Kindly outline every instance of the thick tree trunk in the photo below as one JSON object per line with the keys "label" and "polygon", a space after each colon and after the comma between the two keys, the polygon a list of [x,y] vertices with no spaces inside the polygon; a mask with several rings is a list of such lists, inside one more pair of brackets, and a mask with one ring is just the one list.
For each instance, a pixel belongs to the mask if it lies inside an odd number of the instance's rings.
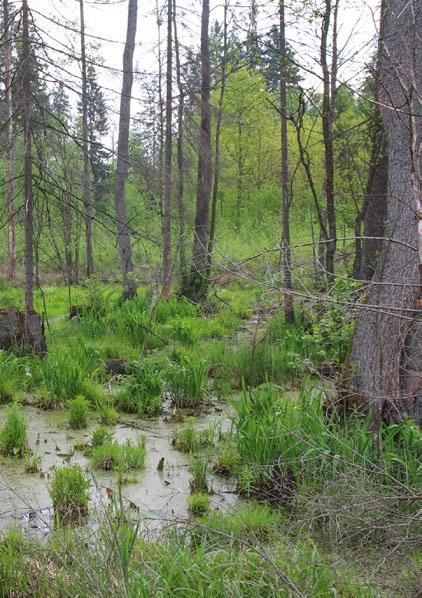
{"label": "thick tree trunk", "polygon": [[4,45],[4,76],[5,98],[6,136],[5,148],[6,168],[6,176],[7,182],[6,186],[8,229],[8,275],[11,280],[15,277],[16,261],[15,220],[14,193],[13,145],[13,114],[12,91],[12,37],[11,24],[9,10],[9,0],[3,0]]}
{"label": "thick tree trunk", "polygon": [[380,115],[377,108],[377,114],[372,127],[372,149],[369,173],[363,208],[363,226],[364,224],[360,266],[356,271],[357,278],[369,281],[373,277],[382,247],[381,237],[383,237],[387,212],[386,200],[387,196],[388,162],[386,136],[383,129]]}
{"label": "thick tree trunk", "polygon": [[283,274],[283,285],[285,290],[284,297],[284,312],[286,322],[291,323],[294,321],[294,314],[293,299],[291,294],[292,284],[290,233],[290,225],[289,221],[290,211],[290,195],[288,161],[287,111],[287,85],[286,74],[287,70],[286,51],[285,22],[285,5],[284,0],[280,0],[280,60],[281,64],[280,93],[281,148],[281,173],[282,207],[282,242],[281,251]]}
{"label": "thick tree trunk", "polygon": [[87,70],[86,55],[85,32],[84,7],[84,0],[79,0],[80,10],[81,57],[82,81],[82,118],[83,156],[84,163],[83,176],[83,198],[85,222],[86,258],[86,268],[87,276],[90,277],[94,272],[92,229],[92,221],[91,180],[90,154],[89,145],[88,105],[87,84]]}
{"label": "thick tree trunk", "polygon": [[163,270],[162,274],[163,280],[162,294],[165,299],[168,299],[170,294],[171,272],[171,206],[172,184],[172,82],[172,24],[173,18],[172,14],[173,4],[173,0],[167,0],[167,54],[166,77],[166,112],[165,135],[165,174],[164,197],[162,228],[163,242]]}
{"label": "thick tree trunk", "polygon": [[358,314],[351,350],[351,363],[350,398],[362,401],[372,415],[374,428],[378,427],[384,417],[396,419],[413,414],[417,405],[410,393],[403,398],[401,388],[407,367],[403,357],[403,352],[413,320],[413,311],[416,300],[420,294],[418,218],[421,212],[420,155],[421,130],[422,64],[420,60],[422,45],[419,33],[422,26],[422,13],[412,0],[404,7],[401,0],[383,1],[382,14],[379,101],[388,145],[388,172],[386,237],[366,305]]}
{"label": "thick tree trunk", "polygon": [[208,263],[207,270],[209,278],[211,272],[213,251],[214,248],[216,229],[217,203],[219,191],[220,171],[220,163],[221,159],[220,152],[220,146],[222,126],[222,121],[224,100],[227,76],[227,24],[228,2],[229,1],[225,0],[224,6],[223,29],[223,51],[221,63],[221,72],[220,91],[216,122],[215,145],[214,173],[212,194],[210,227],[208,253]]}
{"label": "thick tree trunk", "polygon": [[207,278],[208,250],[208,227],[211,184],[211,140],[210,75],[209,30],[209,0],[203,0],[202,7],[201,30],[201,115],[199,145],[198,176],[197,189],[196,214],[194,230],[194,238],[192,256],[192,263],[190,275],[184,281],[183,294],[192,300],[199,301],[206,298],[208,282]]}
{"label": "thick tree trunk", "polygon": [[130,109],[133,78],[133,58],[137,25],[137,0],[129,0],[127,30],[127,34],[123,57],[123,77],[121,98],[116,173],[115,196],[115,205],[117,229],[117,240],[119,251],[123,290],[123,294],[127,299],[136,296],[136,285],[132,275],[133,271],[131,243],[125,199],[125,186],[128,172],[129,150]]}
{"label": "thick tree trunk", "polygon": [[176,200],[179,222],[179,240],[178,240],[180,260],[180,273],[183,278],[186,274],[186,255],[185,222],[186,214],[184,197],[185,175],[185,163],[183,142],[184,128],[184,107],[185,93],[182,82],[181,71],[179,42],[177,32],[176,3],[174,0],[173,9],[173,19],[176,67],[176,76],[179,95],[177,122],[177,174],[178,172]]}

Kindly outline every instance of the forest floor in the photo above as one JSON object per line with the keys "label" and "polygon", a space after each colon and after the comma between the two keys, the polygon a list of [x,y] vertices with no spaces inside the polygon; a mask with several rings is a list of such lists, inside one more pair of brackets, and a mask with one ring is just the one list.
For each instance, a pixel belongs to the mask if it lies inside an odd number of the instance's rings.
{"label": "forest floor", "polygon": [[[300,309],[299,323],[288,327],[274,306],[278,299],[254,284],[233,284],[220,291],[200,309],[182,300],[160,301],[145,287],[132,302],[120,302],[118,287],[96,284],[70,290],[52,286],[37,296],[37,308],[48,316],[46,357],[0,352],[0,446],[2,452],[0,482],[0,596],[366,596],[418,596],[422,591],[422,526],[420,510],[422,435],[410,422],[384,428],[375,438],[364,418],[353,416],[347,424],[325,419],[324,404],[333,400],[334,374],[340,368],[352,325],[333,310],[313,315]],[[1,305],[20,305],[20,290],[4,286]],[[63,518],[76,504],[84,516],[68,522]],[[76,318],[68,319],[69,304],[78,306]]]}

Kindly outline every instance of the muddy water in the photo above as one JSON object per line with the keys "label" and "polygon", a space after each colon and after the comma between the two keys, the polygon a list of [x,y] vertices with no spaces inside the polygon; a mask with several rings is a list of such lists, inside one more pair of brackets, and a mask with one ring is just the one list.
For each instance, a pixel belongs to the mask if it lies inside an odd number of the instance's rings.
{"label": "muddy water", "polygon": [[[91,512],[101,505],[107,504],[107,488],[115,489],[117,485],[117,473],[91,469],[90,460],[80,451],[74,449],[75,445],[88,443],[93,429],[99,424],[93,417],[88,428],[78,431],[68,429],[66,411],[48,412],[29,406],[24,408],[27,416],[29,445],[34,454],[41,457],[40,474],[26,474],[23,462],[12,459],[1,459],[0,464],[0,529],[4,529],[14,522],[24,526],[29,534],[46,534],[52,526],[52,507],[48,489],[53,467],[69,463],[78,463],[87,469],[92,480],[92,499]],[[177,424],[170,421],[168,416],[145,420],[127,417],[112,428],[115,441],[122,444],[129,440],[134,442],[140,433],[145,436],[147,452],[144,470],[127,473],[131,483],[123,484],[122,493],[125,503],[137,507],[143,517],[156,522],[188,518],[187,504],[190,476],[186,455],[173,448],[171,441]],[[210,475],[210,484],[212,488],[211,502],[214,507],[227,508],[236,501],[233,485],[228,481]],[[198,429],[217,422],[223,426],[227,425],[227,418],[218,413],[217,408],[211,407],[197,419]],[[157,465],[164,456],[164,466],[162,471],[157,471]],[[0,425],[4,423],[5,411],[0,409]]]}

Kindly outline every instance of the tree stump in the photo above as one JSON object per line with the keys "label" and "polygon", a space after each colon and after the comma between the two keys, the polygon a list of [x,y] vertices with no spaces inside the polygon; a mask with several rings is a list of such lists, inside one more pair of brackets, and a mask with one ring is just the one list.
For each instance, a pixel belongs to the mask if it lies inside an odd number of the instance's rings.
{"label": "tree stump", "polygon": [[9,350],[16,346],[22,349],[30,349],[39,355],[44,355],[47,351],[44,333],[44,325],[41,316],[35,312],[25,315],[25,312],[14,307],[0,308],[0,349]]}

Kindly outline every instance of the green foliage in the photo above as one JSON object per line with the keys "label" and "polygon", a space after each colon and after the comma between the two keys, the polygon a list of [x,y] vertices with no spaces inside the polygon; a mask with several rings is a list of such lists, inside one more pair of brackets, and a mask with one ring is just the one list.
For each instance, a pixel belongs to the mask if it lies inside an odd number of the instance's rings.
{"label": "green foliage", "polygon": [[116,410],[112,405],[101,403],[98,408],[101,425],[102,424],[110,426],[116,424],[118,420],[118,414]]}
{"label": "green foliage", "polygon": [[160,411],[163,400],[161,395],[163,383],[162,377],[155,367],[153,363],[146,361],[144,362],[135,364],[131,375],[126,378],[123,389],[118,394],[116,398],[116,403],[121,410],[131,413],[136,413],[140,416],[149,416],[156,415]]}
{"label": "green foliage", "polygon": [[62,524],[67,524],[81,521],[88,514],[89,494],[90,484],[80,466],[76,464],[58,468],[55,470],[50,487],[50,494],[53,504],[56,522]]}
{"label": "green foliage", "polygon": [[0,540],[0,598],[8,598],[12,596],[25,596],[29,595],[31,584],[31,573],[27,565],[27,551],[31,550],[32,546],[26,544],[21,530],[11,528]]}
{"label": "green foliage", "polygon": [[201,454],[191,456],[189,464],[189,470],[192,475],[192,479],[190,482],[190,488],[192,494],[200,492],[201,493],[208,493],[208,465],[209,459],[208,455]]}
{"label": "green foliage", "polygon": [[107,428],[103,426],[98,426],[93,432],[91,438],[91,446],[94,448],[106,444],[112,444],[113,434]]}
{"label": "green foliage", "polygon": [[177,449],[187,453],[191,453],[203,448],[214,446],[216,427],[213,426],[200,430],[195,429],[194,423],[194,419],[188,419],[184,424],[177,428],[173,437],[173,444]]}
{"label": "green foliage", "polygon": [[192,494],[188,497],[188,509],[192,514],[197,515],[203,515],[209,510],[210,506],[210,499],[208,494],[201,492],[197,492]]}
{"label": "green foliage", "polygon": [[24,462],[25,472],[29,474],[34,474],[39,472],[42,461],[41,456],[32,454],[25,452],[24,455]]}
{"label": "green foliage", "polygon": [[16,404],[12,404],[8,409],[6,413],[6,419],[3,427],[0,431],[0,444],[1,452],[6,455],[19,457],[23,457],[27,449],[27,427],[25,415],[21,407]]}
{"label": "green foliage", "polygon": [[46,389],[55,400],[62,401],[73,398],[78,395],[83,393],[84,388],[84,384],[88,374],[88,365],[85,359],[82,362],[77,359],[73,353],[60,348],[51,353],[44,359],[41,368],[42,378]]}
{"label": "green foliage", "polygon": [[240,458],[237,449],[229,439],[223,439],[218,443],[217,450],[217,454],[216,454],[212,469],[215,474],[225,477],[230,477],[235,473],[238,467]]}
{"label": "green foliage", "polygon": [[84,396],[78,395],[73,399],[68,401],[69,419],[69,424],[70,428],[75,429],[81,429],[87,427],[90,408],[90,404]]}
{"label": "green foliage", "polygon": [[32,374],[32,363],[28,357],[19,357],[11,353],[0,350],[0,403],[12,401],[16,396],[20,390],[24,390],[30,386]]}
{"label": "green foliage", "polygon": [[139,436],[136,446],[129,443],[122,445],[110,442],[98,445],[91,452],[91,457],[95,467],[106,470],[111,470],[126,471],[134,469],[141,469],[144,465],[146,453],[145,440],[144,436]]}
{"label": "green foliage", "polygon": [[191,357],[186,356],[181,358],[180,363],[169,363],[166,373],[166,385],[174,403],[180,407],[195,407],[199,405],[205,390],[207,375],[207,368],[205,362],[193,356]]}

